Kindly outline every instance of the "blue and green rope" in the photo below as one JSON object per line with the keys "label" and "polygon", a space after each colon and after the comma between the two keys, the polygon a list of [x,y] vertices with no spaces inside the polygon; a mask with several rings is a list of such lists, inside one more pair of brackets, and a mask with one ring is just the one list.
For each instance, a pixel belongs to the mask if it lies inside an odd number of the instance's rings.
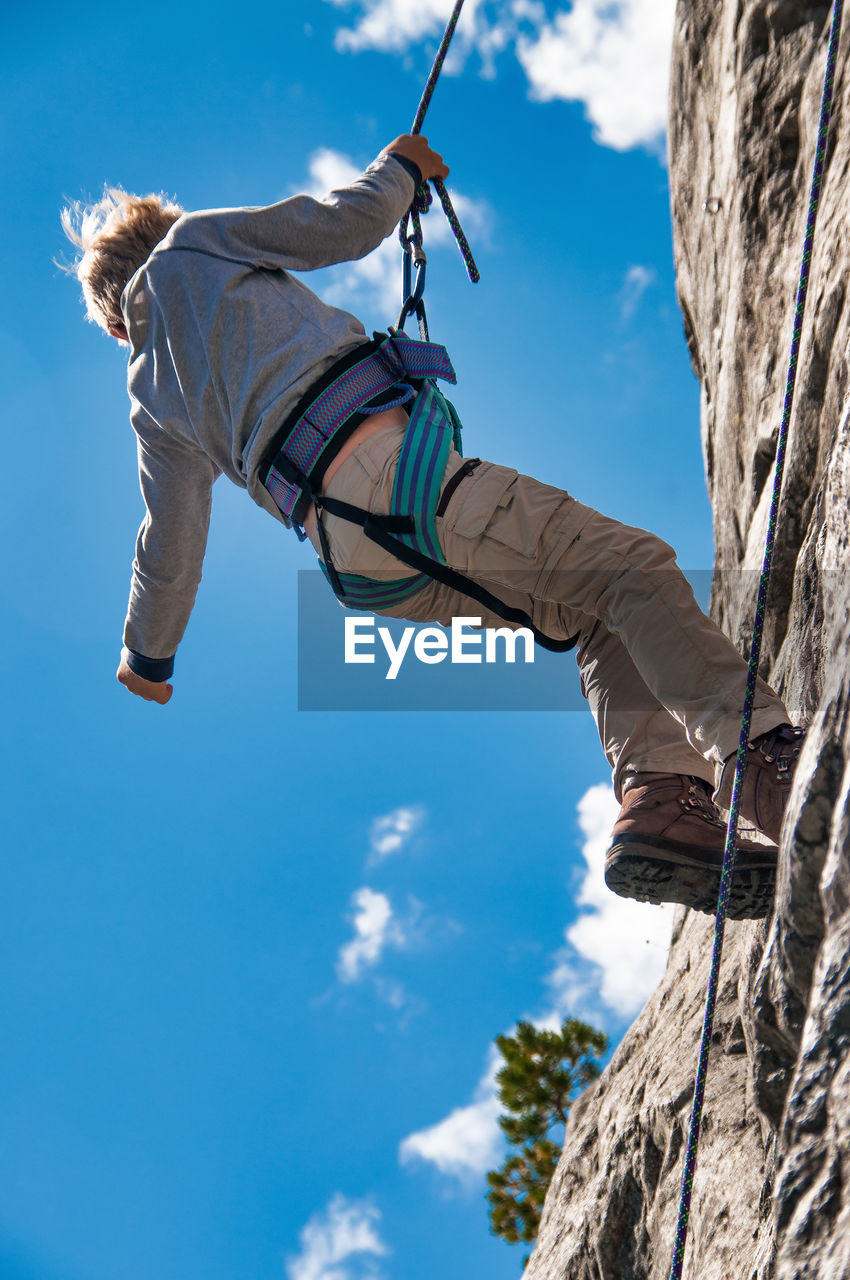
{"label": "blue and green rope", "polygon": [[[440,44],[419,103],[410,133],[415,135],[420,133],[428,109],[465,0],[456,0],[454,7]],[[465,264],[470,281],[477,284],[480,277],[472,252],[445,185],[441,179],[433,178],[433,184]],[[401,243],[406,253],[422,245],[422,235],[419,215],[427,211],[431,204],[431,196],[426,183],[417,190],[412,209],[402,222],[400,229]],[[413,231],[409,234],[407,230],[408,217],[412,221]]]}
{"label": "blue and green rope", "polygon": [[708,988],[682,1183],[680,1204],[670,1280],[680,1280],[683,1268],[713,1026],[717,998],[728,902],[735,862],[738,818],[764,625],[766,604],[775,543],[787,443],[795,390],[798,361],[808,287],[815,228],[823,181],[834,91],[835,74],[844,0],[834,0],[833,10],[802,259],[797,295],[783,409],[776,451],[776,465],[761,574],[759,582],[739,744],[738,748],[721,878]]}

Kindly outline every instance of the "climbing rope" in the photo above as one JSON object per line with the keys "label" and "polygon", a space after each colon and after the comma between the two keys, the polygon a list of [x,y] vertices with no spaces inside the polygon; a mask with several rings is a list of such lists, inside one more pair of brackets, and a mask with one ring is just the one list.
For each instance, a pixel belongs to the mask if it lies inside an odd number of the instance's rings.
{"label": "climbing rope", "polygon": [[[421,337],[427,342],[428,333],[423,300],[426,260],[424,251],[420,215],[427,212],[433,202],[428,183],[423,183],[417,190],[411,207],[400,224],[399,235],[404,253],[403,305],[396,328],[401,329],[409,315],[415,313],[419,321]],[[428,109],[465,0],[456,0],[423,91],[411,130],[413,136],[420,133]],[[432,181],[446,217],[464,261],[470,281],[477,284],[480,276],[468,242],[443,181],[435,177]],[[416,283],[412,283],[412,265],[417,267]]]}
{"label": "climbing rope", "polygon": [[680,1280],[685,1255],[691,1199],[701,1125],[709,1054],[718,989],[728,900],[735,863],[738,814],[745,768],[765,615],[765,608],[772,564],[788,434],[793,403],[801,336],[808,288],[814,234],[823,180],[833,98],[835,73],[844,0],[834,0],[832,20],[821,104],[815,157],[782,416],[777,443],[776,463],[761,576],[759,582],[752,642],[721,878],[708,989],[683,1175],[674,1251],[670,1280]]}

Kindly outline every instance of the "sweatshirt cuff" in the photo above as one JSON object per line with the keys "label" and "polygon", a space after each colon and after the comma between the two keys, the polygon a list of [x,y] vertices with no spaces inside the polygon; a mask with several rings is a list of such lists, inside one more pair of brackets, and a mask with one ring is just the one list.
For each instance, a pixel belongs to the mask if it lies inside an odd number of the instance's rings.
{"label": "sweatshirt cuff", "polygon": [[422,171],[416,163],[407,157],[395,152],[389,152],[390,157],[398,162],[408,173],[412,178],[417,188],[422,185],[423,181]]}
{"label": "sweatshirt cuff", "polygon": [[123,657],[132,671],[142,678],[155,683],[163,683],[172,676],[174,667],[174,656],[158,659],[150,658],[124,646],[123,651]]}

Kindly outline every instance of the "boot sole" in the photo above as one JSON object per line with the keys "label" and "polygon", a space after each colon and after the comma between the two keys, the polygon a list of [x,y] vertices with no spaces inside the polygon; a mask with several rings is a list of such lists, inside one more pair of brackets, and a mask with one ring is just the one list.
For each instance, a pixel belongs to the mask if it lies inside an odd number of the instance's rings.
{"label": "boot sole", "polygon": [[[675,903],[712,915],[716,914],[719,893],[721,865],[707,859],[717,860],[716,851],[706,850],[702,861],[697,850],[685,853],[660,837],[658,845],[649,843],[646,838],[624,835],[615,840],[606,856],[605,881],[609,889],[619,896],[653,904]],[[775,892],[776,864],[768,855],[763,862],[754,863],[752,854],[739,854],[733,876],[728,903],[727,917],[734,920],[763,918],[771,914]]]}

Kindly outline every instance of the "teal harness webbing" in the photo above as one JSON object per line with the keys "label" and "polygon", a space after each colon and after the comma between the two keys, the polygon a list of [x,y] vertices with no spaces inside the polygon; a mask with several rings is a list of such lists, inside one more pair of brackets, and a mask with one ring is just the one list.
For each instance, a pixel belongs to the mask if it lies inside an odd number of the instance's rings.
{"label": "teal harness webbing", "polygon": [[[410,532],[398,532],[397,537],[403,545],[442,565],[446,563],[437,535],[436,514],[444,472],[451,448],[461,452],[461,424],[455,408],[432,382],[426,381],[414,402],[397,466],[391,503],[391,514],[401,518],[415,512]],[[321,559],[320,566],[336,591],[334,576],[342,590],[336,592],[347,605],[360,609],[376,611],[405,603],[421,590],[431,580],[432,574],[424,572],[398,579],[380,581],[349,573],[332,573]],[[326,498],[322,504],[331,512]]]}
{"label": "teal harness webbing", "polygon": [[445,398],[433,382],[426,382],[414,403],[397,469],[392,500],[392,512],[398,516],[412,510],[421,514],[414,533],[400,536],[402,541],[444,564],[445,560],[437,535],[435,516],[443,476],[452,446],[461,454],[461,424],[453,405]]}

